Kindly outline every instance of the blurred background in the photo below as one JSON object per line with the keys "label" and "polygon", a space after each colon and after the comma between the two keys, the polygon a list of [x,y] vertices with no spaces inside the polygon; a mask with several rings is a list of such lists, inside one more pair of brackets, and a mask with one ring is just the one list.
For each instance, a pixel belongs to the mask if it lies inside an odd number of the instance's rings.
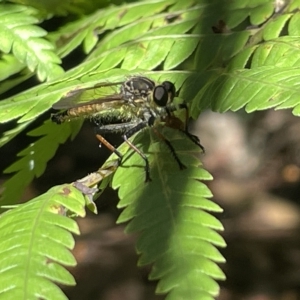
{"label": "blurred background", "polygon": [[[205,154],[201,156],[204,166],[214,177],[214,181],[207,183],[214,194],[214,200],[224,208],[224,213],[217,215],[225,227],[224,237],[228,245],[226,249],[221,250],[227,261],[222,267],[227,276],[227,282],[221,282],[221,292],[218,300],[240,299],[251,300],[267,300],[271,299],[290,300],[300,299],[300,234],[299,230],[300,208],[300,119],[292,116],[290,111],[275,111],[271,110],[248,115],[244,112],[220,114],[209,112],[202,113],[199,119],[191,125],[191,131],[199,137],[206,150]],[[135,236],[130,236],[123,233],[124,225],[116,225],[115,222],[120,212],[116,207],[117,201],[116,191],[107,189],[97,202],[99,215],[88,214],[87,218],[78,220],[82,235],[78,237],[74,253],[78,262],[78,266],[69,270],[75,275],[78,286],[63,288],[70,300],[88,299],[95,300],[157,300],[165,297],[154,295],[156,283],[146,280],[151,267],[140,268],[136,266],[138,258],[135,252]],[[100,150],[98,142],[95,138],[92,125],[86,122],[76,139],[61,146],[56,156],[49,163],[45,174],[34,182],[27,190],[23,200],[27,200],[44,192],[54,185],[70,182],[85,176],[99,167],[110,153],[104,146]],[[1,157],[7,158],[0,161],[1,171],[15,159],[14,155],[28,144],[28,137],[24,136],[13,141],[1,149]],[[8,177],[1,175],[1,182]]]}

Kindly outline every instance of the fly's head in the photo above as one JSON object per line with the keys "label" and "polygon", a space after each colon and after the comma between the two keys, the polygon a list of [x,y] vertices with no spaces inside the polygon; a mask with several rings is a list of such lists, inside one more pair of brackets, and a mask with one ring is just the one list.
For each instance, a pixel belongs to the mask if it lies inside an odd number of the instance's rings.
{"label": "fly's head", "polygon": [[166,107],[166,106],[171,104],[173,101],[176,92],[174,84],[168,81],[164,81],[161,85],[158,85],[154,87],[152,98],[153,104],[157,107]]}
{"label": "fly's head", "polygon": [[159,123],[166,120],[170,116],[173,109],[169,110],[169,107],[173,107],[172,103],[175,96],[175,88],[174,84],[168,81],[164,81],[161,85],[156,85],[153,90],[153,91],[149,97],[148,101],[141,102],[140,106],[142,106],[140,110],[141,114],[140,115],[142,119],[147,121],[149,126],[153,126],[155,123]]}

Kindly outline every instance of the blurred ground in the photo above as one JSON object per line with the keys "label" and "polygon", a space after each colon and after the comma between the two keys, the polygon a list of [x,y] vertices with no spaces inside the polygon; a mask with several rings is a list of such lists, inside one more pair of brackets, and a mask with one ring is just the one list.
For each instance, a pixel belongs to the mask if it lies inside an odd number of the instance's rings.
{"label": "blurred ground", "polygon": [[[299,231],[300,209],[300,119],[292,116],[289,111],[269,111],[248,115],[244,113],[231,113],[225,114],[203,113],[198,121],[192,126],[193,132],[199,136],[207,152],[202,157],[205,168],[213,174],[215,181],[208,183],[215,196],[214,200],[224,208],[224,213],[218,215],[225,227],[224,236],[229,247],[222,251],[228,262],[222,266],[227,276],[227,281],[223,283],[219,300],[274,300],[293,300],[300,299],[300,235]],[[97,216],[90,214],[87,218],[79,220],[82,235],[78,237],[74,253],[78,261],[78,267],[71,269],[78,283],[77,287],[66,288],[65,292],[71,300],[158,300],[164,297],[154,296],[155,284],[147,281],[149,268],[136,268],[137,258],[134,247],[135,237],[123,234],[124,226],[114,224],[119,212],[115,207],[117,201],[115,192],[107,191],[97,203],[99,212]],[[91,126],[87,123],[76,140],[61,147],[57,156],[50,162],[46,173],[29,188],[25,198],[29,198],[46,190],[53,185],[73,181],[98,168],[104,159],[101,155],[109,155],[103,146],[100,151]],[[7,155],[13,152],[7,147]]]}
{"label": "blurred ground", "polygon": [[204,114],[194,126],[195,131],[199,134],[208,151],[203,159],[205,167],[213,174],[215,180],[209,185],[214,194],[214,198],[224,209],[224,213],[220,216],[225,228],[224,236],[228,245],[222,252],[228,261],[223,267],[228,279],[223,285],[219,300],[235,299],[260,300],[278,299],[285,300],[300,299],[300,236],[299,231],[300,211],[299,207],[300,201],[299,167],[300,151],[300,121],[287,111],[267,111],[252,115],[230,113],[221,115],[213,113]]}

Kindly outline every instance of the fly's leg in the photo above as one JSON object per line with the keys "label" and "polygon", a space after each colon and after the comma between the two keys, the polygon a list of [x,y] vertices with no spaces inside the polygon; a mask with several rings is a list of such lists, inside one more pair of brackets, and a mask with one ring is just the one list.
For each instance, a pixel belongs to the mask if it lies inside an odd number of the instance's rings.
{"label": "fly's leg", "polygon": [[123,157],[121,153],[111,144],[101,135],[100,134],[96,134],[96,137],[101,143],[102,144],[108,148],[109,150],[117,155],[119,159],[119,164],[120,164]]}
{"label": "fly's leg", "polygon": [[198,137],[198,136],[192,134],[188,131],[183,131],[184,134],[193,142],[201,149],[204,154],[205,152],[205,148],[201,145],[200,140]]}
{"label": "fly's leg", "polygon": [[134,151],[140,155],[145,162],[145,172],[146,176],[145,178],[145,182],[151,181],[149,163],[148,159],[145,154],[134,145],[129,139],[133,135],[149,125],[149,121],[143,121],[138,123],[136,122],[131,122],[119,124],[113,124],[103,125],[95,128],[96,134],[97,139],[103,144],[111,151],[116,154],[119,158],[120,163],[121,163],[123,156],[120,152],[103,137],[104,134],[113,132],[118,133],[123,133],[123,139]]}
{"label": "fly's leg", "polygon": [[172,155],[176,162],[178,163],[180,170],[186,169],[186,166],[182,163],[177,155],[175,150],[170,141],[165,138],[156,128],[153,128],[155,134],[163,141],[164,141],[168,148],[169,148]]}
{"label": "fly's leg", "polygon": [[200,140],[198,137],[198,136],[191,134],[188,130],[188,124],[189,114],[187,105],[185,103],[181,103],[178,108],[185,109],[185,121],[184,130],[180,129],[187,137],[201,149],[204,154],[205,152],[205,148],[201,145]]}
{"label": "fly's leg", "polygon": [[147,156],[132,143],[129,139],[129,138],[137,132],[141,130],[149,125],[148,121],[144,121],[139,123],[138,124],[125,132],[123,136],[124,141],[137,153],[139,154],[144,161],[145,163],[145,174],[146,174],[145,178],[145,182],[150,182],[151,180],[150,173],[150,169],[149,162]]}
{"label": "fly's leg", "polygon": [[104,134],[115,132],[120,132],[122,133],[135,126],[137,124],[134,122],[129,122],[121,124],[116,124],[100,125],[97,127],[95,127],[96,138],[107,148],[118,156],[119,160],[119,164],[121,163],[123,156],[116,148],[103,137]]}

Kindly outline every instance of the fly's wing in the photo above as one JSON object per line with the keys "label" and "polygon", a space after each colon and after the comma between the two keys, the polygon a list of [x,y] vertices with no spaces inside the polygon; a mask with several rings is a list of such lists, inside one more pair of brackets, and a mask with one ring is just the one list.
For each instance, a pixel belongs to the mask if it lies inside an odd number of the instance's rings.
{"label": "fly's wing", "polygon": [[111,84],[106,83],[93,86],[95,87],[83,88],[82,89],[78,88],[70,91],[51,107],[58,110],[65,109],[74,108],[87,105],[88,104],[94,104],[112,101],[118,100],[122,100],[123,96],[120,92],[120,86],[123,82],[119,82]]}

